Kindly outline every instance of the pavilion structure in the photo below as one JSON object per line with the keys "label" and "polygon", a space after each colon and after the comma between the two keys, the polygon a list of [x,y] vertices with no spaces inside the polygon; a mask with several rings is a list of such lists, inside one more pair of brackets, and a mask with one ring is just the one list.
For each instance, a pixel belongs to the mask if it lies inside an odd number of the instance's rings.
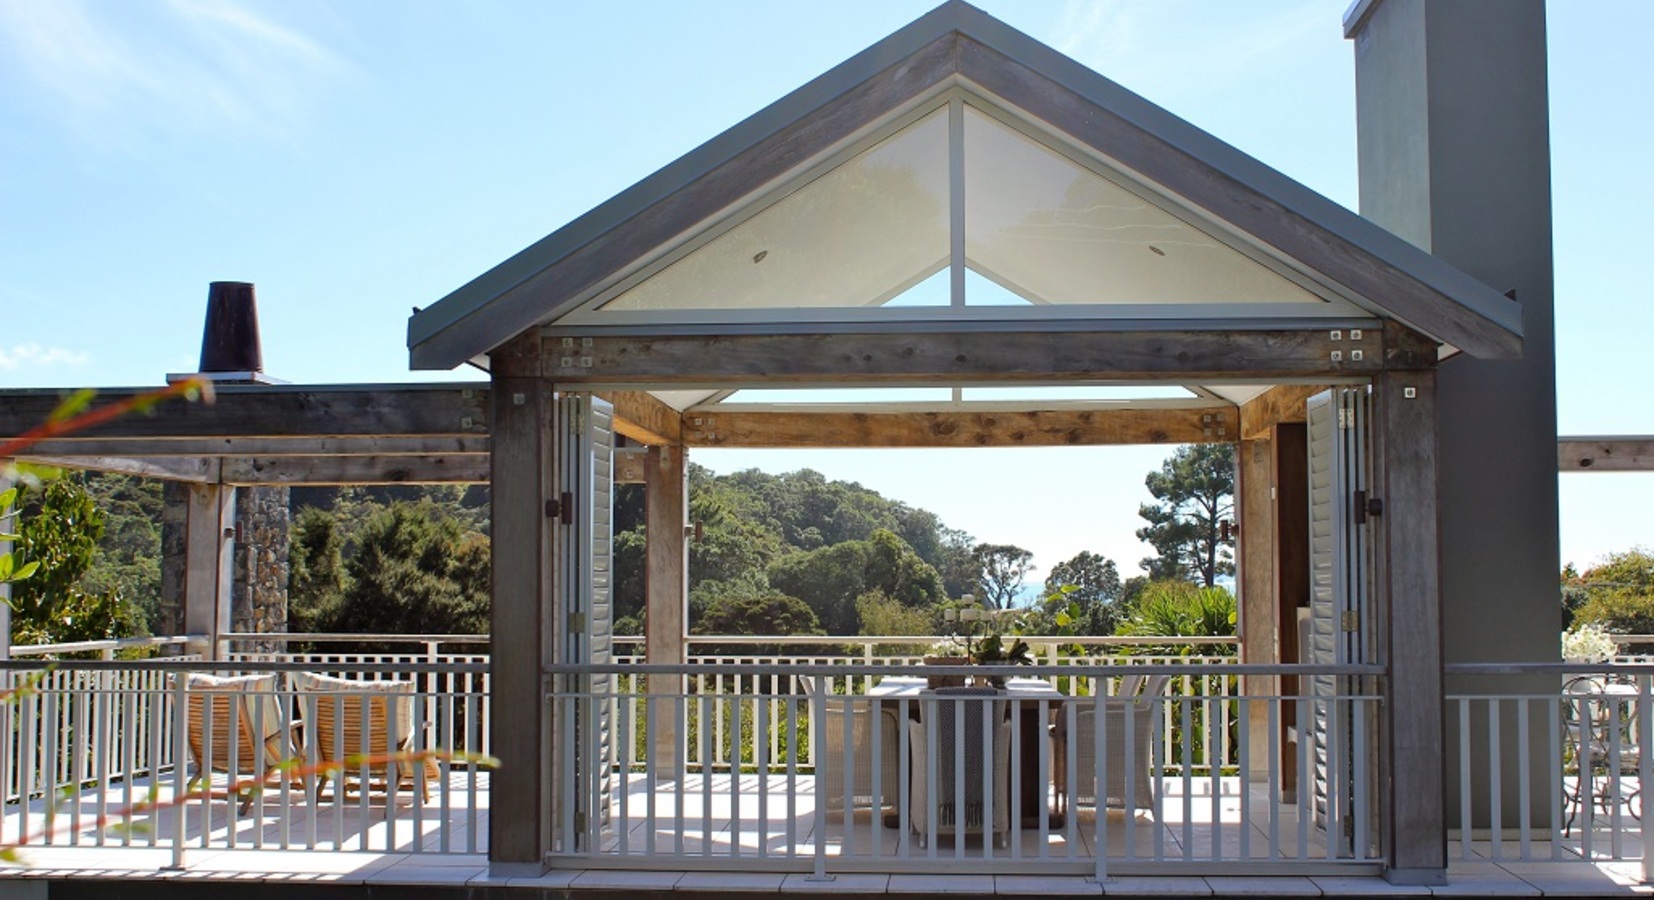
{"label": "pavilion structure", "polygon": [[[1454,357],[1507,361],[1523,354],[1522,308],[1510,298],[970,6],[950,1],[485,273],[410,319],[409,344],[415,369],[475,365],[489,371],[494,502],[494,664],[502,672],[603,660],[607,568],[582,535],[601,531],[603,428],[647,447],[650,662],[682,662],[685,450],[714,447],[947,447],[1239,442],[1242,580],[1247,662],[1291,662],[1313,658],[1383,665],[1383,743],[1371,761],[1381,786],[1384,844],[1393,877],[1431,880],[1444,871],[1442,553],[1438,532],[1438,366]],[[556,769],[547,676],[496,681],[495,747],[501,758],[492,859],[497,867],[537,868],[555,841]],[[1312,440],[1318,403],[1338,450],[1319,460]],[[1325,607],[1298,649],[1298,608]]]}

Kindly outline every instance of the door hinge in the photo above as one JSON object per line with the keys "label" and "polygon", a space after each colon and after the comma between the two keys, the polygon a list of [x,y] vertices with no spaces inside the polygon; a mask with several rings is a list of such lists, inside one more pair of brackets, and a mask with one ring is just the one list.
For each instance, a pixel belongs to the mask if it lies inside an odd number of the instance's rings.
{"label": "door hinge", "polygon": [[1341,613],[1341,630],[1345,632],[1356,632],[1359,628],[1359,615],[1357,611],[1351,610],[1346,610]]}
{"label": "door hinge", "polygon": [[568,631],[577,633],[582,632],[586,629],[587,618],[585,613],[581,612],[568,613],[567,622]]}
{"label": "door hinge", "polygon": [[569,426],[569,434],[572,436],[578,436],[584,433],[584,416],[583,409],[577,406],[570,410],[570,414],[568,418]]}
{"label": "door hinge", "polygon": [[574,812],[574,829],[578,832],[584,832],[587,826],[586,821],[587,818],[585,812],[581,811]]}
{"label": "door hinge", "polygon": [[558,518],[561,525],[573,525],[573,500],[571,492],[562,492],[558,498],[545,500],[545,514],[547,518]]}

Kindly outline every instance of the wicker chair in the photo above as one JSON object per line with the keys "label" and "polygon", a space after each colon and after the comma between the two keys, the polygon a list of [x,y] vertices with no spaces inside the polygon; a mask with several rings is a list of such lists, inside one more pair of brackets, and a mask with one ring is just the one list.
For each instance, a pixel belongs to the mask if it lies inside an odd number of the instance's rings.
{"label": "wicker chair", "polygon": [[[319,768],[313,795],[317,799],[331,776],[343,790],[363,789],[389,795],[393,767],[398,785],[417,789],[422,800],[429,800],[431,782],[441,781],[441,770],[437,760],[428,757],[417,761],[394,761],[389,758],[416,750],[414,714],[415,684],[409,681],[356,681],[297,671],[290,676],[305,718],[305,762],[312,768]],[[330,764],[337,764],[336,774],[330,770]]]}
{"label": "wicker chair", "polygon": [[[1074,740],[1078,790],[1073,802],[1076,806],[1125,808],[1137,812],[1146,812],[1157,818],[1157,784],[1153,772],[1153,745],[1159,732],[1160,698],[1172,678],[1167,675],[1133,675],[1123,676],[1117,695],[1076,701]],[[1099,790],[1097,774],[1096,714],[1099,706],[1104,713],[1105,751],[1103,756],[1106,784]],[[1059,795],[1067,793],[1067,783],[1059,783]],[[1060,719],[1057,728],[1062,729],[1066,724]]]}
{"label": "wicker chair", "polygon": [[[898,726],[895,711],[889,706],[865,697],[849,697],[828,693],[820,696],[813,715],[822,738],[819,757],[816,761],[817,798],[830,816],[844,816],[847,796],[850,809],[869,808],[877,810],[893,809],[900,792],[900,770]],[[876,718],[879,724],[877,759],[871,723]],[[876,798],[874,772],[879,774]]]}
{"label": "wicker chair", "polygon": [[[943,687],[921,695],[919,721],[909,723],[913,763],[911,794],[911,823],[924,847],[932,836],[991,832],[996,846],[1004,846],[1010,832],[1009,767],[1011,728],[1007,717],[1008,705],[999,691],[989,687]],[[937,796],[931,798],[928,785],[934,768]],[[959,745],[959,722],[963,722],[963,745]],[[957,808],[962,793],[965,808]],[[988,822],[990,797],[992,822]]]}

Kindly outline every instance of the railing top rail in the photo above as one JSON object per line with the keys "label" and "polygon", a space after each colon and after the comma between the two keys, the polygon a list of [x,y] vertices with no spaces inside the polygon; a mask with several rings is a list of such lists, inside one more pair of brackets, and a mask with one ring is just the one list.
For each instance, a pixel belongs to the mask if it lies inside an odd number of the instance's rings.
{"label": "railing top rail", "polygon": [[1654,662],[1636,663],[1619,663],[1615,662],[1593,663],[1565,662],[1486,662],[1482,663],[1454,663],[1443,666],[1447,675],[1517,675],[1548,674],[1567,675],[1608,673],[1634,675],[1643,674],[1654,675]]}
{"label": "railing top rail", "polygon": [[74,642],[42,644],[10,645],[9,652],[12,657],[45,655],[59,653],[94,652],[142,647],[157,647],[206,643],[206,635],[184,635],[180,636],[150,636]]}
{"label": "railing top rail", "polygon": [[[965,667],[970,675],[1015,677],[1110,676],[1141,674],[1150,667],[1157,674],[1202,676],[1225,675],[1301,675],[1382,676],[1386,670],[1380,665],[1193,664],[1157,662],[1149,665],[1119,664],[1091,665],[985,665]],[[830,665],[799,663],[760,664],[657,664],[611,663],[607,664],[556,664],[543,667],[543,673],[557,675],[614,674],[668,675],[679,674],[764,675],[841,677],[849,676],[926,674],[928,670],[900,664],[838,664]],[[937,670],[959,671],[954,667],[937,666]]]}
{"label": "railing top rail", "polygon": [[224,633],[218,636],[220,641],[240,640],[279,643],[305,642],[324,643],[348,642],[355,643],[365,642],[423,644],[489,644],[490,635],[460,634],[397,634],[375,633],[365,634],[343,633]]}
{"label": "railing top rail", "polygon": [[347,663],[300,662],[256,659],[233,661],[215,661],[180,659],[147,659],[143,660],[0,660],[0,671],[18,671],[33,672],[49,668],[58,671],[152,671],[175,672],[217,672],[238,673],[251,671],[272,672],[314,671],[320,666],[331,672],[398,674],[487,674],[490,670],[489,663],[442,661]]}
{"label": "railing top rail", "polygon": [[[945,635],[786,635],[764,636],[742,635],[686,635],[683,639],[684,645],[693,646],[702,644],[753,645],[857,645],[874,646],[890,644],[931,644],[960,641],[959,636]],[[1236,646],[1240,640],[1235,636],[1184,636],[1176,635],[1144,636],[1139,635],[1081,636],[1047,635],[1019,635],[1015,637],[1032,645],[1071,644],[1086,646],[1183,645],[1218,644]],[[638,644],[646,639],[640,635],[617,635],[612,638],[615,643]]]}

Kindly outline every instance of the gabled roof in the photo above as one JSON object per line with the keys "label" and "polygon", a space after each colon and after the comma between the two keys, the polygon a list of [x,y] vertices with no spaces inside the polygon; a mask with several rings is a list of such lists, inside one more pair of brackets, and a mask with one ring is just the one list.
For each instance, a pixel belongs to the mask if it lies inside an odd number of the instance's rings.
{"label": "gabled roof", "polygon": [[[743,322],[743,328],[854,330],[877,325],[877,316],[935,316],[941,328],[976,316],[1001,328],[1095,327],[1098,315],[1146,322],[1158,315],[1156,303],[1235,298],[1145,298],[1139,305],[1085,295],[1065,304],[1051,286],[1032,282],[1075,258],[1045,257],[1019,267],[1014,252],[965,248],[963,210],[954,213],[952,239],[944,208],[941,234],[916,237],[882,254],[880,272],[851,279],[839,297],[766,296],[765,282],[743,274],[728,261],[759,263],[769,254],[737,239],[741,227],[815,189],[896,136],[915,134],[945,108],[952,147],[971,116],[1029,138],[1037,149],[1096,182],[1096,189],[1142,199],[1143,215],[1119,227],[1183,227],[1236,273],[1256,264],[1255,287],[1243,300],[1265,293],[1291,302],[1204,305],[1215,327],[1245,327],[1244,319],[1292,316],[1392,319],[1477,357],[1508,357],[1520,354],[1520,309],[1496,291],[1003,23],[958,0],[949,2],[780,100],[475,279],[410,319],[409,343],[413,368],[450,368],[485,355],[527,328],[561,322],[589,331],[613,322],[625,327],[709,327],[708,322]],[[954,306],[960,305],[966,274],[984,277],[1030,304],[992,309],[890,310],[891,300],[926,280],[951,275]],[[822,267],[850,257],[842,247],[809,265],[772,263],[797,282],[819,284]],[[716,282],[719,299],[710,305],[684,291],[683,260]],[[820,238],[796,229],[780,234],[782,248]],[[1247,279],[1206,277],[1193,291]],[[963,164],[943,177],[963,193]],[[1095,220],[1069,227],[1116,227],[1114,220]],[[1166,283],[1145,275],[1143,291]]]}

